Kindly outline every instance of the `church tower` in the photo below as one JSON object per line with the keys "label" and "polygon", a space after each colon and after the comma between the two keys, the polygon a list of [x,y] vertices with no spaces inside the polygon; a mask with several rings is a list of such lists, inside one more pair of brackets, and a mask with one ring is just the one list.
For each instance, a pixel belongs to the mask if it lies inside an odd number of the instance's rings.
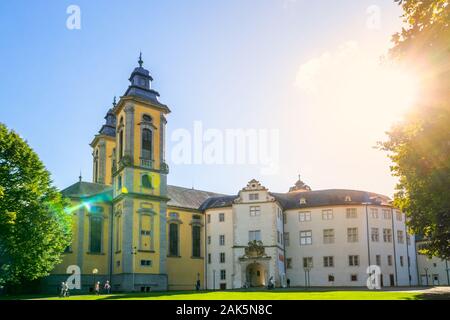
{"label": "church tower", "polygon": [[113,195],[113,228],[112,233],[113,245],[112,270],[114,284],[121,284],[121,290],[135,290],[141,287],[150,287],[161,290],[167,289],[166,251],[166,215],[168,198],[167,193],[167,181],[168,167],[165,161],[164,152],[166,119],[165,115],[171,112],[167,106],[159,102],[159,93],[151,88],[152,77],[147,69],[143,68],[142,54],[138,60],[139,66],[135,68],[129,79],[130,84],[125,93],[114,107],[112,113],[116,120],[115,135],[115,149],[111,159],[112,167]]}
{"label": "church tower", "polygon": [[112,185],[112,172],[114,153],[116,142],[116,117],[112,109],[116,106],[116,98],[114,97],[112,108],[109,109],[105,117],[106,122],[101,128],[98,134],[94,138],[90,145],[93,150],[92,157],[93,155],[93,183]]}

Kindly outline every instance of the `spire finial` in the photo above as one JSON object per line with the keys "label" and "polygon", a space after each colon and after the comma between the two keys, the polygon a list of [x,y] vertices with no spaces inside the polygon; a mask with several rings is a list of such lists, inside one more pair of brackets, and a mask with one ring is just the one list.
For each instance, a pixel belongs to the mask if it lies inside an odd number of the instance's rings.
{"label": "spire finial", "polygon": [[138,62],[140,67],[142,67],[143,63],[142,56],[142,52],[140,52],[139,58]]}
{"label": "spire finial", "polygon": [[298,175],[298,179],[300,182],[301,178],[300,174],[298,174]]}
{"label": "spire finial", "polygon": [[80,169],[79,182],[82,182],[82,173]]}
{"label": "spire finial", "polygon": [[116,104],[116,96],[114,96],[113,101],[113,103],[112,103],[115,108]]}

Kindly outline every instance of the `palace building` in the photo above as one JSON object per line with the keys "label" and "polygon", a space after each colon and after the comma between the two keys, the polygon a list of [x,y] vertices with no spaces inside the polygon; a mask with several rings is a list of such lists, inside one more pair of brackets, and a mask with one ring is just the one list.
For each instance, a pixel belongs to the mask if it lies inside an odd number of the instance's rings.
{"label": "palace building", "polygon": [[403,213],[393,208],[388,197],[370,192],[343,189],[313,190],[299,179],[286,193],[273,193],[256,180],[252,180],[235,195],[226,195],[169,185],[166,180],[169,170],[165,157],[166,121],[171,109],[159,101],[159,93],[151,87],[152,77],[139,57],[139,66],[134,69],[129,79],[130,84],[122,97],[107,111],[104,124],[92,140],[93,182],[79,181],[63,190],[63,194],[71,200],[72,206],[69,211],[73,216],[73,232],[72,243],[64,253],[63,260],[44,281],[45,288],[52,290],[68,278],[68,266],[80,267],[82,291],[91,291],[95,281],[110,281],[113,291],[193,290],[198,280],[202,289],[227,289],[267,285],[271,278],[279,286],[331,286],[366,286],[368,265],[378,265],[381,269],[382,286],[405,286],[418,284],[419,275],[414,235],[408,234]]}

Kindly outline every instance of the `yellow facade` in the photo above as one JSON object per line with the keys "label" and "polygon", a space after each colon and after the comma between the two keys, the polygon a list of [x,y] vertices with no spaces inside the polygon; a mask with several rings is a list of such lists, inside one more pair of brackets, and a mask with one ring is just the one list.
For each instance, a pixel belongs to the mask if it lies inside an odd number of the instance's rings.
{"label": "yellow facade", "polygon": [[[82,290],[91,290],[95,281],[110,281],[113,289],[118,291],[161,290],[192,290],[199,280],[203,288],[204,266],[203,250],[204,242],[203,214],[197,209],[166,205],[171,200],[168,194],[167,180],[168,168],[165,162],[164,152],[166,115],[171,111],[157,100],[157,92],[150,88],[151,77],[140,61],[140,66],[134,70],[130,78],[131,84],[124,96],[109,110],[105,118],[106,122],[91,143],[93,160],[93,183],[79,181],[62,192],[72,200],[71,212],[73,216],[73,238],[71,245],[63,256],[63,262],[54,269],[48,285],[53,286],[66,277],[67,266],[75,265],[80,267],[82,279]],[[179,248],[176,256],[168,254],[169,228],[173,221],[170,217],[170,213],[176,213],[179,230],[178,238]],[[193,232],[194,228],[196,233],[196,252],[193,256]]]}
{"label": "yellow facade", "polygon": [[169,290],[193,290],[197,280],[201,279],[201,286],[203,289],[204,269],[204,235],[202,231],[201,256],[196,258],[192,257],[192,229],[190,224],[193,219],[193,215],[201,215],[203,221],[203,214],[197,211],[183,209],[175,207],[168,207],[167,240],[169,244],[169,238],[170,214],[177,213],[180,221],[178,224],[179,226],[180,241],[179,246],[179,256],[174,256],[169,254],[167,260],[167,271],[169,282]]}

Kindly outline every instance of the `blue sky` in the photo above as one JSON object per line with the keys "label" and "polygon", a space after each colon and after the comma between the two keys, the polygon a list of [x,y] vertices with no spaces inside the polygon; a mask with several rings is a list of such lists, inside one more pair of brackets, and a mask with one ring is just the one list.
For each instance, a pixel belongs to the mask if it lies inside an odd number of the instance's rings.
{"label": "blue sky", "polygon": [[[386,51],[391,34],[400,29],[400,10],[392,0],[348,1],[263,0],[217,1],[22,1],[0,1],[0,120],[27,140],[49,169],[57,187],[63,188],[77,181],[80,169],[84,180],[90,181],[92,177],[91,152],[89,144],[102,125],[104,116],[114,96],[121,96],[126,90],[130,73],[137,64],[137,56],[142,50],[145,67],[149,69],[154,79],[153,87],[160,92],[162,102],[168,105],[172,111],[168,118],[168,138],[178,127],[192,130],[194,121],[202,121],[204,127],[222,130],[229,128],[277,129],[280,133],[280,172],[275,175],[261,175],[260,167],[253,165],[177,165],[170,162],[170,151],[174,142],[169,139],[167,145],[170,170],[168,181],[172,184],[234,194],[252,178],[258,179],[273,191],[284,192],[295,182],[298,172],[313,189],[340,188],[362,189],[392,195],[395,179],[390,176],[386,155],[372,148],[390,126],[379,110],[360,109],[362,116],[383,122],[373,130],[345,131],[349,124],[341,120],[334,122],[333,105],[307,97],[295,84],[301,66],[315,57],[323,57],[324,53],[337,54],[342,44],[352,41],[366,57],[377,57]],[[66,9],[73,3],[81,8],[81,30],[66,29]],[[379,8],[380,26],[376,29],[367,28],[368,9],[372,4]],[[325,88],[319,96],[328,96]]]}

